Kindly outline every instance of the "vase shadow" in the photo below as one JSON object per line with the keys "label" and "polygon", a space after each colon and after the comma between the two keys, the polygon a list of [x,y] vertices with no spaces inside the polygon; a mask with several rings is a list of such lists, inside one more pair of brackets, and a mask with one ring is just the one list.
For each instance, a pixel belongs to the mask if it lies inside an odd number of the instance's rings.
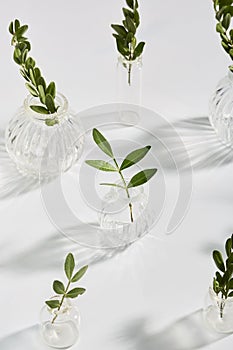
{"label": "vase shadow", "polygon": [[5,146],[4,131],[0,129],[0,200],[18,196],[19,195],[26,193],[39,187],[39,181],[30,177],[22,176],[17,169],[14,163],[10,158],[6,150]]}
{"label": "vase shadow", "polygon": [[[86,247],[74,242],[57,231],[51,234],[46,238],[24,249],[8,259],[9,258],[0,257],[0,269],[4,267],[4,270],[25,272],[46,270],[47,269],[60,269],[64,261],[65,256],[70,252],[77,256],[80,265],[93,265],[112,258],[127,249],[127,246],[116,248],[110,248],[106,249]],[[7,246],[5,248],[7,251]]]}
{"label": "vase shadow", "polygon": [[14,333],[8,335],[0,339],[0,349],[3,350],[28,349],[39,350],[43,349],[46,350],[52,349],[46,345],[43,341],[40,335],[39,325],[35,325],[33,326]]}
{"label": "vase shadow", "polygon": [[[178,167],[184,170],[187,166],[187,157],[185,157],[185,152],[187,152],[189,156],[191,165],[194,170],[210,169],[223,166],[233,161],[233,149],[223,144],[217,136],[212,126],[211,125],[207,116],[201,116],[199,117],[187,118],[177,121],[172,124],[176,131],[175,133],[169,132],[167,124],[161,126],[154,131],[157,136],[164,143],[168,145],[168,149],[172,150],[173,156]],[[172,170],[168,161],[166,164],[166,159],[161,159],[164,167]],[[185,149],[177,139],[176,132],[181,138],[185,147]],[[158,153],[161,151],[157,149]]]}
{"label": "vase shadow", "polygon": [[131,323],[130,326],[126,327],[119,339],[121,341],[127,342],[135,350],[153,350],[157,349],[162,350],[191,350],[200,349],[230,335],[228,334],[220,334],[208,329],[203,318],[202,309],[199,309],[191,314],[179,319],[160,331],[151,332],[151,327],[147,319],[140,319]]}

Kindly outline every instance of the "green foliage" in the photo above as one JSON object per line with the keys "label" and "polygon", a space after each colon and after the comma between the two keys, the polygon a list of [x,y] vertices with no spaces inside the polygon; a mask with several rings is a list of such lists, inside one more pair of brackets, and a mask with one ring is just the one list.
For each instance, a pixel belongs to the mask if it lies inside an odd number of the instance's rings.
{"label": "green foliage", "polygon": [[[53,289],[55,293],[62,296],[60,300],[49,300],[45,301],[49,308],[53,309],[57,309],[57,311],[59,311],[66,297],[67,298],[75,298],[83,294],[86,290],[83,288],[77,288],[69,289],[71,284],[76,282],[81,279],[86,272],[88,268],[88,265],[84,266],[76,272],[74,273],[75,266],[75,262],[74,257],[72,253],[69,253],[66,257],[64,265],[64,269],[68,282],[66,288],[62,282],[56,279],[53,283]],[[52,322],[53,323],[57,317],[56,313],[53,319]]]}
{"label": "green foliage", "polygon": [[[145,46],[145,42],[141,42],[137,43],[136,35],[138,26],[140,25],[140,16],[138,10],[138,0],[126,0],[126,4],[127,4],[129,8],[122,8],[124,18],[121,25],[117,24],[111,24],[112,29],[116,32],[113,35],[115,39],[118,52],[128,61],[133,61],[141,55]],[[129,86],[131,83],[131,62],[128,68],[128,80]]]}
{"label": "green foliage", "polygon": [[[223,48],[229,55],[232,60],[233,60],[233,29],[230,28],[231,22],[231,20],[233,16],[233,0],[213,0],[214,8],[215,12],[215,16],[218,23],[216,25],[216,30],[219,34],[221,38],[221,44]],[[229,68],[232,72],[233,70],[233,65],[229,66]]]}
{"label": "green foliage", "polygon": [[[101,185],[112,186],[121,188],[125,190],[128,198],[130,200],[129,188],[140,186],[147,182],[154,176],[157,171],[155,168],[151,169],[146,169],[141,171],[132,177],[128,184],[127,183],[123,175],[122,171],[134,165],[144,158],[151,148],[151,146],[147,146],[133,151],[127,155],[119,166],[110,144],[107,140],[97,129],[93,129],[93,138],[98,147],[106,154],[110,157],[114,164],[101,160],[85,160],[86,164],[105,172],[118,172],[122,181],[122,185],[111,183],[101,183]],[[132,204],[130,201],[129,203],[131,222],[133,222],[132,208]]]}
{"label": "green foliage", "polygon": [[224,262],[222,254],[220,251],[216,250],[213,251],[213,259],[215,263],[215,264],[219,271],[217,271],[213,280],[213,288],[214,292],[218,295],[220,292],[222,296],[222,298],[226,299],[233,296],[233,280],[232,276],[233,272],[233,234],[231,237],[226,240],[225,244],[226,258],[225,262]]}
{"label": "green foliage", "polygon": [[[28,40],[24,35],[28,29],[28,25],[21,25],[18,18],[10,23],[9,27],[9,31],[12,36],[11,44],[14,46],[13,60],[21,67],[20,72],[23,77],[26,81],[25,85],[31,95],[39,99],[43,106],[38,105],[34,105],[30,106],[33,111],[38,113],[47,114],[51,114],[56,113],[59,107],[55,105],[56,89],[55,83],[51,82],[47,87],[45,80],[42,76],[40,70],[36,65],[36,63],[34,59],[28,55],[31,48],[30,42]],[[45,121],[46,125],[51,126],[57,124],[58,120],[55,118],[50,118]]]}

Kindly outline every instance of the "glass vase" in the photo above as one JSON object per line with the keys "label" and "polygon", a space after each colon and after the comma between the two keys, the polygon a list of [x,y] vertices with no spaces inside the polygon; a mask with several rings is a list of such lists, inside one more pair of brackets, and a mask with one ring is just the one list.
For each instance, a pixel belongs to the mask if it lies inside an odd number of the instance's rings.
{"label": "glass vase", "polygon": [[[49,308],[46,304],[42,309],[40,315],[40,319],[41,323],[40,325],[41,335],[44,341],[47,345],[51,347],[60,349],[64,349],[68,348],[72,346],[78,341],[79,337],[80,314],[77,308],[74,303],[74,301],[67,298],[65,298],[60,310]],[[50,299],[60,300],[61,296],[55,296]]]}
{"label": "glass vase", "polygon": [[[61,172],[68,170],[79,158],[83,149],[84,139],[84,133],[78,117],[74,113],[70,111],[67,99],[61,94],[57,94],[55,101],[59,107],[57,112],[53,114],[41,114],[33,111],[29,106],[40,104],[37,98],[30,95],[26,98],[23,105],[18,111],[9,123],[5,133],[5,138],[6,148],[10,157],[15,162],[17,167],[21,174],[36,178],[40,177],[42,179],[56,176]],[[52,126],[46,124],[46,118],[54,119],[58,122]]]}
{"label": "glass vase", "polygon": [[208,294],[205,301],[204,314],[204,318],[208,326],[216,331],[220,333],[229,333],[233,332],[233,297],[230,297],[226,299],[220,296],[221,292],[217,295],[210,286]]}
{"label": "glass vase", "polygon": [[[128,61],[122,56],[118,56],[117,73],[117,101],[122,104],[129,104],[136,105],[140,106],[142,98],[142,56],[141,56],[134,60]],[[120,121],[129,124],[134,125],[138,123],[139,119],[139,113],[134,113],[120,109]]]}
{"label": "glass vase", "polygon": [[[122,188],[115,186],[110,188],[103,198],[101,211],[99,215],[99,220],[101,229],[106,230],[107,233],[104,238],[110,240],[106,242],[106,246],[110,245],[113,246],[121,246],[133,242],[142,236],[147,233],[153,221],[153,212],[148,204],[148,195],[144,190],[143,186],[128,189],[130,198],[128,198],[126,191]],[[115,185],[119,185],[118,181]]]}
{"label": "glass vase", "polygon": [[233,147],[233,73],[229,70],[227,75],[219,82],[210,100],[209,107],[209,115],[210,121],[216,133],[219,138],[225,145]]}

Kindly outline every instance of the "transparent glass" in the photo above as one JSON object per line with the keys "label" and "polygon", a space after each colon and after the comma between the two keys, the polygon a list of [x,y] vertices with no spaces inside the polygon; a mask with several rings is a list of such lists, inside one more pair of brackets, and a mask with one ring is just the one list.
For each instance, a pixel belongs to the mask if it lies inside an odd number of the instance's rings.
{"label": "transparent glass", "polygon": [[[56,103],[59,107],[58,112],[50,115],[42,114],[37,113],[31,110],[30,105],[34,105],[39,104],[37,99],[30,95],[25,100],[23,105],[9,123],[5,133],[5,138],[6,148],[10,157],[12,158],[21,174],[34,177],[49,178],[57,175],[61,172],[68,170],[79,158],[83,149],[84,139],[84,135],[82,127],[78,118],[69,108],[67,99],[61,94],[57,94]],[[46,118],[56,118],[59,122],[53,126],[48,126],[44,123]]]}
{"label": "transparent glass", "polygon": [[205,301],[204,314],[204,318],[208,326],[218,332],[223,333],[229,333],[233,332],[233,299],[232,297],[225,299],[220,296],[221,292],[217,295],[213,290],[210,286],[209,291]]}
{"label": "transparent glass", "polygon": [[219,82],[210,100],[209,107],[209,115],[210,121],[216,132],[221,141],[228,146],[233,147],[233,73],[229,70],[227,75]]}
{"label": "transparent glass", "polygon": [[[79,337],[80,314],[72,299],[65,298],[62,306],[59,311],[49,308],[46,304],[42,309],[40,315],[40,319],[41,323],[40,328],[42,337],[44,341],[47,345],[51,347],[60,349],[64,349],[68,348],[72,346],[78,341]],[[50,299],[59,299],[60,301],[61,296],[55,296]]]}
{"label": "transparent glass", "polygon": [[[153,219],[153,213],[148,204],[148,196],[144,191],[143,185],[138,187],[132,188],[129,189],[130,200],[128,197],[125,189],[117,187],[109,187],[109,190],[102,200],[102,209],[99,216],[100,225],[101,229],[110,231],[108,236],[112,243],[117,242],[117,244],[129,243],[134,241],[145,234],[151,226]],[[119,181],[115,184],[119,185]]]}
{"label": "transparent glass", "polygon": [[[127,60],[122,56],[118,56],[117,73],[117,102],[136,105],[141,106],[142,94],[142,55],[136,59],[132,61]],[[126,113],[122,111],[120,115],[120,120],[124,122],[132,125],[137,124],[139,120],[139,116],[135,113]]]}

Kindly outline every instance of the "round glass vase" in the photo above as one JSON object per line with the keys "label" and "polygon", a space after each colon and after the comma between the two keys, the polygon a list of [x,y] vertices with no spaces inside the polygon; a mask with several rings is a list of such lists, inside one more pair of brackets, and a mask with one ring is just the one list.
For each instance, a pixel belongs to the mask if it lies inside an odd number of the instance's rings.
{"label": "round glass vase", "polygon": [[225,145],[233,147],[233,73],[228,69],[228,74],[219,82],[210,100],[209,107],[209,118],[212,125],[216,133],[219,138]]}
{"label": "round glass vase", "polygon": [[[70,168],[79,158],[83,149],[84,139],[83,129],[76,114],[70,111],[67,99],[63,95],[58,93],[54,103],[59,107],[57,112],[53,114],[41,114],[33,111],[30,107],[32,105],[41,105],[37,98],[30,95],[26,98],[23,105],[18,111],[9,123],[5,133],[5,141],[7,151],[11,159],[15,162],[17,167],[21,174],[36,178],[40,177],[42,179],[57,176],[60,172],[64,172]],[[56,120],[58,122],[52,126],[46,125],[46,119]]]}
{"label": "round glass vase", "polygon": [[214,292],[212,287],[210,287],[208,294],[205,301],[204,314],[204,318],[208,326],[216,331],[220,333],[229,333],[233,332],[233,297],[226,298],[221,297],[220,292],[218,295]]}
{"label": "round glass vase", "polygon": [[[124,104],[141,105],[142,95],[142,55],[134,60],[127,60],[122,56],[118,56],[117,73],[117,102]],[[139,113],[134,113],[120,110],[120,121],[125,123],[134,125],[138,123],[139,119]]]}
{"label": "round glass vase", "polygon": [[[153,215],[148,205],[148,196],[145,192],[143,186],[129,188],[129,199],[125,189],[116,186],[110,187],[102,201],[102,209],[99,216],[100,228],[106,230],[107,234],[104,236],[106,241],[106,246],[110,245],[113,246],[120,246],[131,243],[138,239],[146,233],[147,233],[153,219]],[[119,185],[118,181],[115,185]]]}
{"label": "round glass vase", "polygon": [[[46,305],[41,309],[40,318],[40,327],[41,335],[44,341],[47,345],[51,347],[60,349],[64,349],[68,348],[72,346],[78,341],[79,337],[80,314],[77,308],[74,303],[74,301],[67,298],[65,298],[60,310],[50,308]],[[50,300],[57,299],[55,300],[60,300],[61,296],[53,296]]]}

